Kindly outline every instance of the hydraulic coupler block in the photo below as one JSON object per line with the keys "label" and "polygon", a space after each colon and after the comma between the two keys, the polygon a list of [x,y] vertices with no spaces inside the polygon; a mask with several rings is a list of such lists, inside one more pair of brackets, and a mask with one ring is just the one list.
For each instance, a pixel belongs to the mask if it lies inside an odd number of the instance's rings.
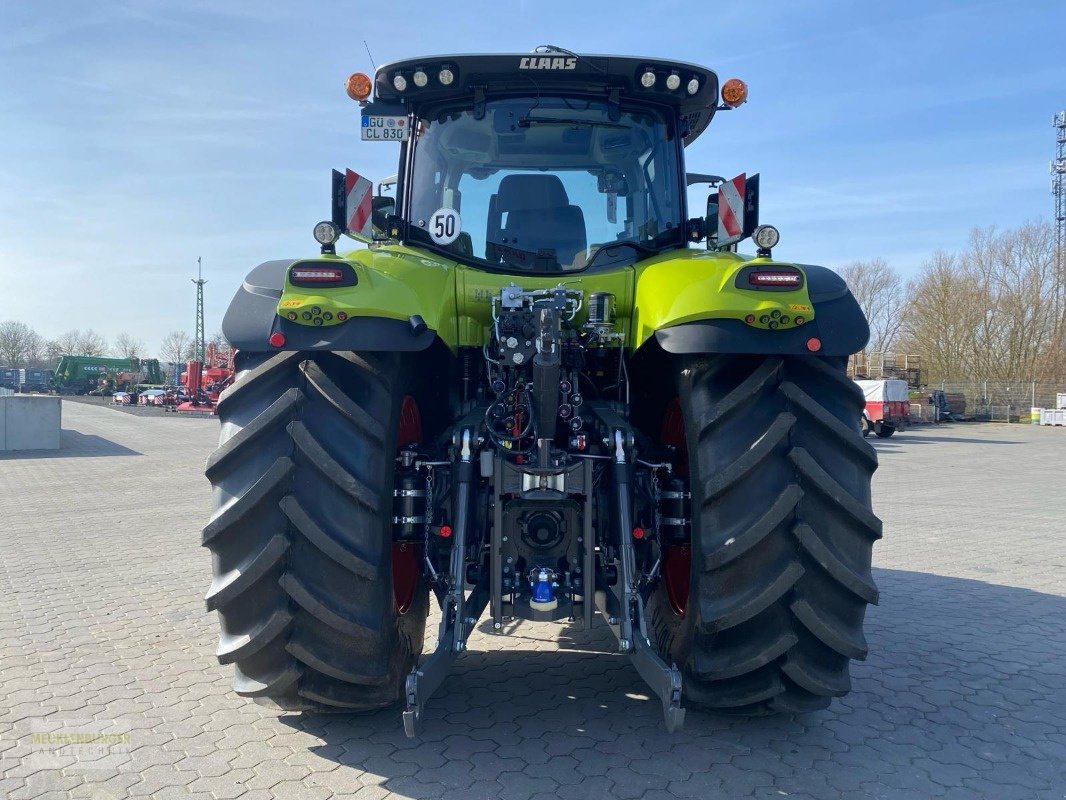
{"label": "hydraulic coupler block", "polygon": [[691,498],[687,482],[679,478],[671,478],[663,483],[659,498],[659,533],[661,542],[679,544],[690,540]]}
{"label": "hydraulic coupler block", "polygon": [[394,491],[393,510],[393,540],[419,540],[423,538],[427,521],[427,486],[425,478],[415,472],[398,475]]}

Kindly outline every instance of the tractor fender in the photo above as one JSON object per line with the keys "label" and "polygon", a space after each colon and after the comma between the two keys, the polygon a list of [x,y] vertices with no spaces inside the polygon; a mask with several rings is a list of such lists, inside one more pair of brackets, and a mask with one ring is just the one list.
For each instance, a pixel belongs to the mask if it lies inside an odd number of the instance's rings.
{"label": "tractor fender", "polygon": [[766,330],[755,328],[738,319],[704,319],[663,327],[655,332],[655,338],[665,351],[677,354],[709,353],[728,354],[790,355],[815,353],[820,356],[847,356],[862,350],[869,341],[870,331],[865,315],[843,279],[833,271],[821,266],[796,264],[805,272],[807,292],[814,309],[814,318],[806,324],[786,330]]}
{"label": "tractor fender", "polygon": [[[333,289],[298,290],[288,283],[288,270],[295,262],[307,263],[318,259],[288,259],[268,261],[254,268],[247,276],[231,302],[223,320],[223,334],[236,349],[248,351],[328,350],[413,352],[428,349],[438,336],[438,326],[445,325],[444,338],[449,338],[447,298],[454,300],[454,293],[448,290],[449,276],[436,276],[439,286],[411,288],[403,276],[376,269],[377,263],[395,261],[364,250],[343,259],[323,259],[321,263],[342,263],[353,267],[358,278],[356,285]],[[345,322],[317,327],[292,321],[279,315],[279,304],[289,297],[292,303],[313,302],[320,296],[323,303],[337,299],[343,302],[350,316]],[[284,334],[284,343],[279,346],[269,343],[274,333]],[[435,302],[426,302],[427,289],[432,289]]]}

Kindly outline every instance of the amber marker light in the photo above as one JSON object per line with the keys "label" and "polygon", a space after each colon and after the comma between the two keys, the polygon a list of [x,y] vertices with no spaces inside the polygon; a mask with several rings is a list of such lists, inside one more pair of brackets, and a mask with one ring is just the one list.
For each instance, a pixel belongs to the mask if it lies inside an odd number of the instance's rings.
{"label": "amber marker light", "polygon": [[724,83],[721,90],[721,95],[723,103],[731,108],[737,108],[748,100],[748,88],[745,82],[737,78],[731,78]]}
{"label": "amber marker light", "polygon": [[351,74],[346,82],[346,92],[351,99],[361,102],[368,99],[372,90],[372,84],[370,78],[364,73],[359,72]]}

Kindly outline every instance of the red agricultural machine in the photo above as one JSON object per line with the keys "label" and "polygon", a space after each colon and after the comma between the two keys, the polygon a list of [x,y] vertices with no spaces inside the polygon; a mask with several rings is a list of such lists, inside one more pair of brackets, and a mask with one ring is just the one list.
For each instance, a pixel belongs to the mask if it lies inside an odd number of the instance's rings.
{"label": "red agricultural machine", "polygon": [[233,381],[233,371],[232,367],[234,351],[228,348],[217,348],[214,343],[208,343],[205,362],[189,361],[180,377],[180,384],[187,398],[176,407],[174,411],[185,412],[214,414],[220,393]]}

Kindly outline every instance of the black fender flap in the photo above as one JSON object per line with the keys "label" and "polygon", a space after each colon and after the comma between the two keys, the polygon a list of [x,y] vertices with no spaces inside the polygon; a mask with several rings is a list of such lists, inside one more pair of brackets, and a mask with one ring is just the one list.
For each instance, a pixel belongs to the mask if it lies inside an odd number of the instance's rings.
{"label": "black fender flap", "polygon": [[[331,350],[412,352],[427,349],[436,337],[434,331],[407,321],[378,317],[352,317],[346,322],[332,326],[314,327],[292,323],[277,316],[277,306],[282,293],[286,271],[295,259],[264,262],[250,272],[227,309],[222,326],[223,334],[235,349],[249,351]],[[269,342],[271,334],[277,332],[285,334],[285,345],[273,348]]]}
{"label": "black fender flap", "polygon": [[[753,328],[736,319],[713,319],[680,324],[657,331],[655,337],[665,351],[677,354],[704,353],[768,354],[810,354],[814,352],[821,356],[847,356],[862,350],[868,344],[870,332],[865,315],[841,278],[826,268],[800,264],[807,274],[809,294],[815,309],[813,321],[796,328],[772,331]],[[808,348],[808,341],[813,338],[820,340],[820,349],[813,351]]]}

